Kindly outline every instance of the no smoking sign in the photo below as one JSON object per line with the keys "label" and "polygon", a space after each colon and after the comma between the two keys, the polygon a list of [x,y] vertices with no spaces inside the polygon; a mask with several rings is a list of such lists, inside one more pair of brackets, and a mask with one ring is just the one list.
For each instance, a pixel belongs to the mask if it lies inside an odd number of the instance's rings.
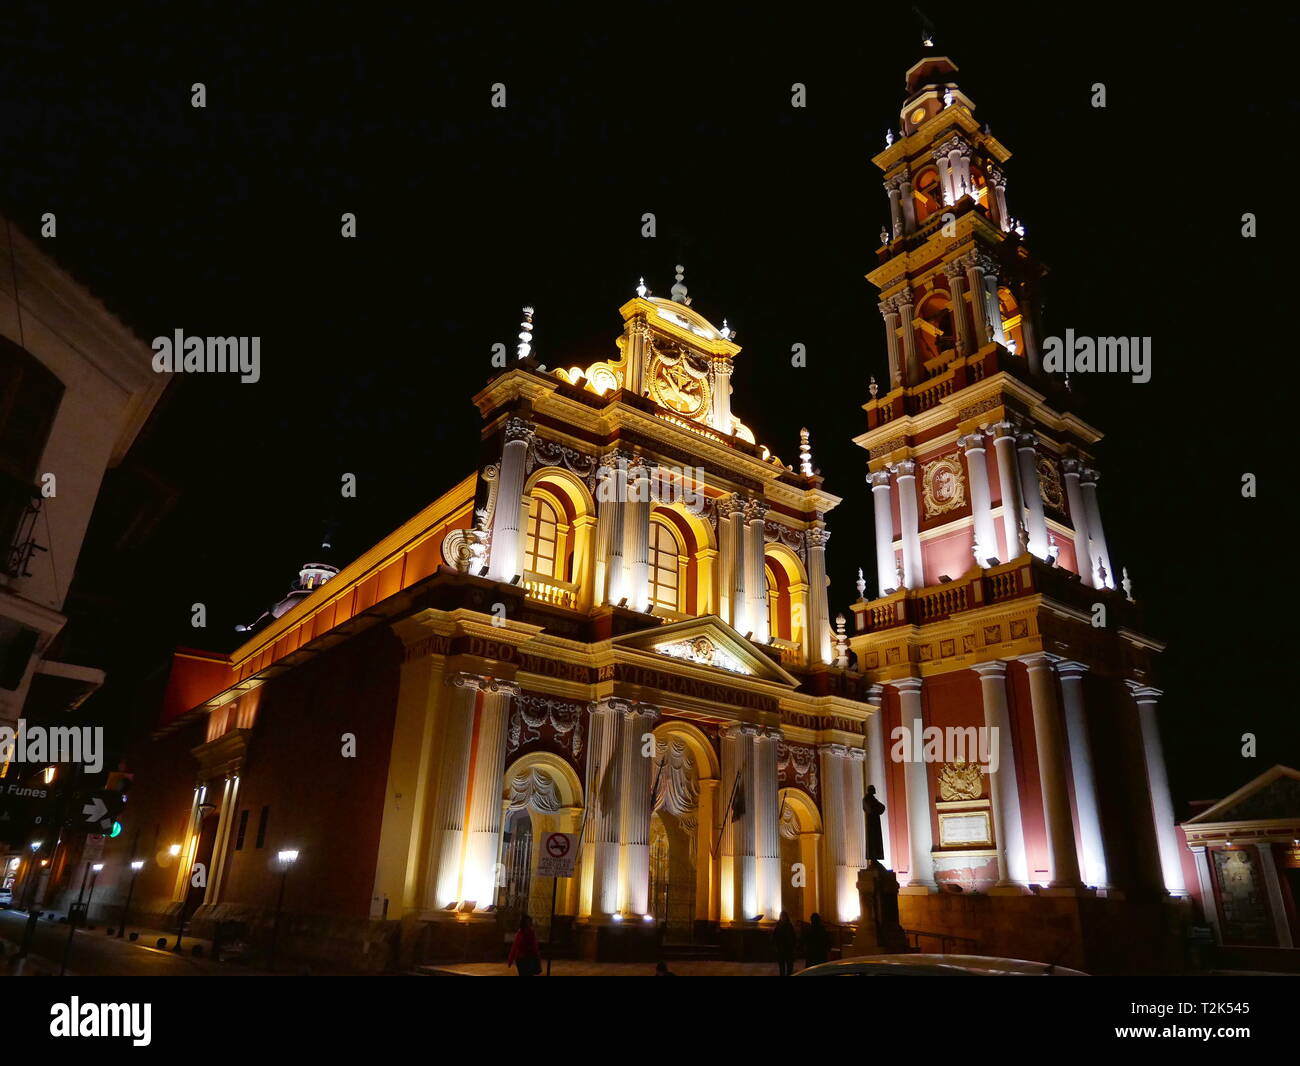
{"label": "no smoking sign", "polygon": [[554,832],[545,834],[542,838],[535,875],[542,877],[573,877],[577,856],[577,838],[575,834]]}

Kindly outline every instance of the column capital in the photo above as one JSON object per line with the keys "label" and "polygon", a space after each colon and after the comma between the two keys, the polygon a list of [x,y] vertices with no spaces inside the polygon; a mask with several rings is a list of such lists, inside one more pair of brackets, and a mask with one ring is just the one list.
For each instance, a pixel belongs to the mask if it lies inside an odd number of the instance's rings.
{"label": "column capital", "polygon": [[746,513],[747,497],[740,493],[735,493],[720,500],[718,506],[720,513],[726,517],[733,517]]}
{"label": "column capital", "polygon": [[512,696],[518,696],[521,692],[521,687],[517,682],[508,680],[493,678],[485,678],[479,687],[483,692],[491,694],[506,694]]}
{"label": "column capital", "polygon": [[922,678],[916,677],[904,677],[889,681],[887,684],[892,687],[901,694],[905,692],[920,692],[923,684]]}
{"label": "column capital", "polygon": [[993,660],[972,665],[971,669],[982,677],[1005,677],[1008,669],[1008,662],[1004,660]]}
{"label": "column capital", "polygon": [[1030,671],[1051,670],[1055,663],[1061,661],[1063,657],[1041,651],[1018,657],[1019,661],[1025,664]]}
{"label": "column capital", "polygon": [[813,549],[824,549],[831,535],[831,531],[823,526],[815,526],[806,530],[806,535],[809,547]]}
{"label": "column capital", "polygon": [[1037,437],[1035,433],[1027,429],[1022,428],[1017,432],[1016,437],[1018,450],[1035,452],[1037,448]]}
{"label": "column capital", "polygon": [[891,471],[887,468],[882,468],[881,470],[870,472],[866,475],[866,481],[872,488],[873,493],[878,488],[889,489],[891,477]]}
{"label": "column capital", "polygon": [[1072,680],[1081,679],[1090,669],[1089,665],[1078,661],[1061,659],[1056,665],[1057,674],[1064,680]]}
{"label": "column capital", "polygon": [[895,472],[897,479],[910,478],[915,478],[916,464],[915,460],[909,459],[904,459],[894,465]]}
{"label": "column capital", "polygon": [[1099,477],[1099,473],[1096,469],[1089,467],[1083,467],[1080,472],[1080,484],[1085,487],[1091,485],[1095,487]]}
{"label": "column capital", "polygon": [[846,757],[852,761],[861,762],[865,760],[866,752],[864,748],[852,746],[846,746]]}
{"label": "column capital", "polygon": [[1156,703],[1164,694],[1162,690],[1134,680],[1126,680],[1125,684],[1130,690],[1136,702],[1141,703]]}
{"label": "column capital", "polygon": [[1072,457],[1061,460],[1061,467],[1063,474],[1067,477],[1073,476],[1078,477],[1082,475],[1086,469],[1085,465],[1081,460]]}
{"label": "column capital", "polygon": [[957,443],[968,453],[977,451],[982,452],[985,448],[983,432],[976,432],[960,437]]}
{"label": "column capital", "polygon": [[835,742],[828,742],[817,745],[817,751],[821,754],[828,755],[834,757],[846,757],[849,749],[847,744]]}
{"label": "column capital", "polygon": [[996,440],[1011,439],[1014,443],[1018,435],[1018,428],[1015,423],[1007,420],[1002,420],[989,426],[989,432]]}
{"label": "column capital", "polygon": [[446,674],[445,682],[448,686],[456,688],[471,688],[477,690],[482,689],[489,679],[485,676],[466,672],[455,672]]}
{"label": "column capital", "polygon": [[874,702],[878,703],[883,693],[884,686],[878,683],[873,683],[867,688],[866,695],[867,702]]}
{"label": "column capital", "polygon": [[536,432],[536,427],[532,422],[517,416],[511,416],[506,421],[504,429],[506,442],[522,441],[526,443],[531,441]]}

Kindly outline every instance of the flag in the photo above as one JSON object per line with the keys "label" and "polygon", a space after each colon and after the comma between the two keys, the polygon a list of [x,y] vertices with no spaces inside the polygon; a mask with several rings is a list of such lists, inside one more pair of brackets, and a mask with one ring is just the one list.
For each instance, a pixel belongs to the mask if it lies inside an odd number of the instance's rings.
{"label": "flag", "polygon": [[743,817],[746,812],[746,806],[743,781],[738,772],[736,785],[731,808],[731,816],[734,821]]}

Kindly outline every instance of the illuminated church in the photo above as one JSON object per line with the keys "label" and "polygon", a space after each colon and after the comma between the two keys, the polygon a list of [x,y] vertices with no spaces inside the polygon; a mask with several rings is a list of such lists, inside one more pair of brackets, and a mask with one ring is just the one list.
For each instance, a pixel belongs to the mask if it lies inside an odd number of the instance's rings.
{"label": "illuminated church", "polygon": [[[376,968],[446,958],[495,958],[523,910],[570,950],[594,957],[651,957],[676,945],[712,945],[723,955],[760,957],[776,917],[821,915],[851,942],[866,844],[862,800],[870,782],[886,802],[885,859],[902,884],[901,919],[920,945],[1118,967],[1104,952],[1144,942],[1153,966],[1184,885],[1155,717],[1152,660],[1161,645],[1141,632],[1103,531],[1094,450],[1102,434],[1068,409],[1069,393],[1039,372],[1038,265],[1008,207],[1005,147],[977,122],[949,59],[929,56],[909,70],[900,131],[877,157],[892,218],[867,279],[881,291],[888,387],[872,386],[861,445],[875,507],[875,540],[837,544],[865,569],[856,597],[839,589],[844,617],[833,625],[826,569],[828,517],[839,502],[816,473],[807,434],[787,465],[743,423],[746,361],[734,336],[692,305],[681,269],[667,298],[638,286],[619,310],[622,326],[604,360],[548,370],[533,354],[533,317],[526,309],[517,355],[473,398],[483,418],[478,460],[460,483],[354,561],[308,586],[231,655],[178,651],[153,745],[137,759],[134,803],[159,825],[136,896],[174,923],[182,910],[198,929],[231,919],[265,931],[282,874],[287,877],[285,953]],[[893,747],[896,729],[995,737],[987,774],[974,756],[910,762]],[[542,840],[555,831],[578,836],[574,874],[556,879],[538,873]]]}

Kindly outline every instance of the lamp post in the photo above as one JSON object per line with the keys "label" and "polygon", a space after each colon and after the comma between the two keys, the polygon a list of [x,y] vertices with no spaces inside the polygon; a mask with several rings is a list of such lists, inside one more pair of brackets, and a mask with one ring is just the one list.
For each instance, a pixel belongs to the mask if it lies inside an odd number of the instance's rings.
{"label": "lamp post", "polygon": [[87,863],[74,912],[69,914],[68,919],[69,933],[61,963],[60,976],[64,976],[78,922],[83,914],[88,914],[89,906],[89,897],[87,900],[85,912],[81,910],[82,895],[85,891],[87,880],[93,869],[94,877],[90,879],[90,897],[93,898],[94,884],[98,874],[103,868],[103,863]]}
{"label": "lamp post", "polygon": [[42,846],[43,842],[38,840],[29,844],[32,853],[30,861],[31,865],[27,880],[26,903],[25,910],[30,910],[35,892],[35,887],[39,872],[36,856]]}
{"label": "lamp post", "polygon": [[131,902],[136,878],[144,865],[143,860],[135,860],[130,863],[132,874],[129,885],[128,894],[117,936],[117,938],[122,938],[125,933],[125,927],[128,920]]}
{"label": "lamp post", "polygon": [[[182,942],[185,919],[185,909],[188,896],[188,888],[186,888],[182,897],[180,910],[178,916],[178,923],[177,938],[172,952],[179,953],[182,949]],[[172,844],[169,848],[169,854],[173,857],[179,857],[183,846],[179,844]]]}
{"label": "lamp post", "polygon": [[268,967],[273,973],[274,969],[280,923],[287,880],[288,871],[297,860],[299,855],[298,850],[281,850],[277,857],[280,864],[282,876],[273,927]]}

